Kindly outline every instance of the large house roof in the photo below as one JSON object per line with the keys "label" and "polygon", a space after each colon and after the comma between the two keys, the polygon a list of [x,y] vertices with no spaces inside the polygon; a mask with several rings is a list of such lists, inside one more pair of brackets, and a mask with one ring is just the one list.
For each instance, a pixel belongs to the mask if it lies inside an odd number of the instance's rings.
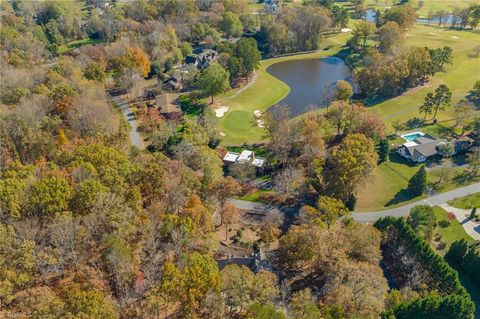
{"label": "large house roof", "polygon": [[430,136],[425,138],[421,137],[414,141],[420,144],[412,145],[409,142],[408,145],[404,145],[409,156],[415,161],[416,161],[422,156],[428,157],[438,154],[437,148],[436,148],[438,144],[448,142],[444,139],[439,139],[437,140]]}

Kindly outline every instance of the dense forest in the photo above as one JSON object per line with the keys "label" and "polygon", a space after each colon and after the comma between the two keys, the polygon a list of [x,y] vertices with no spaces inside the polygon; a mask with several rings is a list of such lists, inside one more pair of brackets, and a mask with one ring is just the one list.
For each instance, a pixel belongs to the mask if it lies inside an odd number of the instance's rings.
{"label": "dense forest", "polygon": [[[285,6],[278,14],[265,8],[260,14],[251,12],[248,1],[235,0],[65,1],[13,1],[0,1],[1,34],[0,229],[0,317],[92,319],[105,318],[287,318],[298,319],[389,318],[473,318],[474,304],[460,283],[457,272],[430,248],[403,219],[382,219],[374,225],[358,224],[349,216],[356,206],[356,195],[378,164],[388,159],[389,143],[385,140],[386,127],[379,115],[352,99],[355,91],[347,81],[339,81],[325,113],[310,112],[292,121],[285,105],[260,117],[265,129],[266,172],[271,173],[275,191],[269,202],[301,209],[293,221],[275,213],[265,216],[252,232],[259,236],[246,247],[251,256],[267,255],[255,267],[222,261],[232,259],[227,240],[233,224],[245,216],[230,200],[243,192],[258,171],[244,164],[224,165],[222,158],[226,151],[211,108],[215,96],[249,82],[263,57],[319,49],[327,36],[347,26],[351,14],[331,1],[309,1],[297,6]],[[452,62],[449,48],[404,47],[398,37],[415,21],[415,13],[409,5],[398,5],[384,13],[376,24],[366,22],[358,23],[347,46],[349,63],[361,63],[359,97],[390,97],[418,85]],[[166,116],[146,103],[147,97],[166,93],[165,84],[180,73],[187,93],[179,97],[181,114]],[[145,150],[131,145],[130,128],[111,99],[121,93],[138,106],[139,130],[148,140]],[[479,259],[473,248],[458,242],[448,257],[449,262],[470,273]],[[205,68],[184,64],[185,59],[196,58],[215,49],[216,59]],[[468,156],[472,176],[479,176],[480,152]],[[235,241],[240,243],[247,230],[236,229]],[[470,119],[469,127],[480,128],[479,117]],[[412,188],[427,182],[419,175]]]}

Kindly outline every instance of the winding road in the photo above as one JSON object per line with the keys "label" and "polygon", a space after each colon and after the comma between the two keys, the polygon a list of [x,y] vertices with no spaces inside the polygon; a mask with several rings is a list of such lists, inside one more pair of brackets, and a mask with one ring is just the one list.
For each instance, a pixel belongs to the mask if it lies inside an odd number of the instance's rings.
{"label": "winding road", "polygon": [[[430,205],[434,206],[442,204],[459,197],[465,196],[474,193],[480,192],[480,183],[476,183],[467,186],[461,187],[451,191],[435,194],[421,200],[399,207],[386,210],[371,212],[354,212],[352,216],[354,220],[360,223],[374,223],[377,219],[388,216],[399,217],[408,215],[412,207],[419,205]],[[272,206],[266,204],[251,202],[235,199],[231,199],[230,203],[240,209],[258,211],[267,211],[272,209]],[[294,209],[289,209],[289,213],[298,214],[298,207],[295,211]]]}
{"label": "winding road", "polygon": [[117,96],[111,96],[112,103],[115,103],[122,113],[126,121],[129,123],[130,127],[129,137],[132,145],[140,149],[145,149],[145,144],[143,138],[138,131],[138,126],[134,115],[127,102]]}

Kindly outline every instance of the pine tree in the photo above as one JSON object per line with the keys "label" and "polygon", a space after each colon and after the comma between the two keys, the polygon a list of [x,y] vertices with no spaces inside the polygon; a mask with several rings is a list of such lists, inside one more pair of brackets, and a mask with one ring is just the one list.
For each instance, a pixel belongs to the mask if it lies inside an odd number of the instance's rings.
{"label": "pine tree", "polygon": [[415,174],[410,180],[408,184],[408,189],[412,195],[416,197],[421,195],[426,191],[427,187],[427,175],[426,170],[424,166],[422,166]]}

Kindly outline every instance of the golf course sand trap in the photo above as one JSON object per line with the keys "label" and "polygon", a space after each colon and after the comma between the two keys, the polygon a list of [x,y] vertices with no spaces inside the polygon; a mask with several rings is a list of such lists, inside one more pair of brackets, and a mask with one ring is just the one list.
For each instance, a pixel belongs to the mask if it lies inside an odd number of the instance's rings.
{"label": "golf course sand trap", "polygon": [[432,36],[436,36],[438,34],[430,32],[428,34]]}
{"label": "golf course sand trap", "polygon": [[259,117],[263,114],[262,113],[260,110],[255,110],[254,112],[254,116],[258,118]]}
{"label": "golf course sand trap", "polygon": [[266,127],[264,125],[264,121],[260,120],[257,120],[256,122],[258,127],[262,128]]}
{"label": "golf course sand trap", "polygon": [[454,39],[458,39],[460,38],[456,36],[452,36],[450,38]]}
{"label": "golf course sand trap", "polygon": [[215,110],[216,117],[219,118],[223,117],[225,113],[229,110],[229,107],[223,106],[224,107],[220,107],[213,110]]}
{"label": "golf course sand trap", "polygon": [[353,30],[350,28],[341,28],[341,33],[345,33],[350,32]]}
{"label": "golf course sand trap", "polygon": [[227,135],[223,132],[219,132],[219,135],[223,137]]}

